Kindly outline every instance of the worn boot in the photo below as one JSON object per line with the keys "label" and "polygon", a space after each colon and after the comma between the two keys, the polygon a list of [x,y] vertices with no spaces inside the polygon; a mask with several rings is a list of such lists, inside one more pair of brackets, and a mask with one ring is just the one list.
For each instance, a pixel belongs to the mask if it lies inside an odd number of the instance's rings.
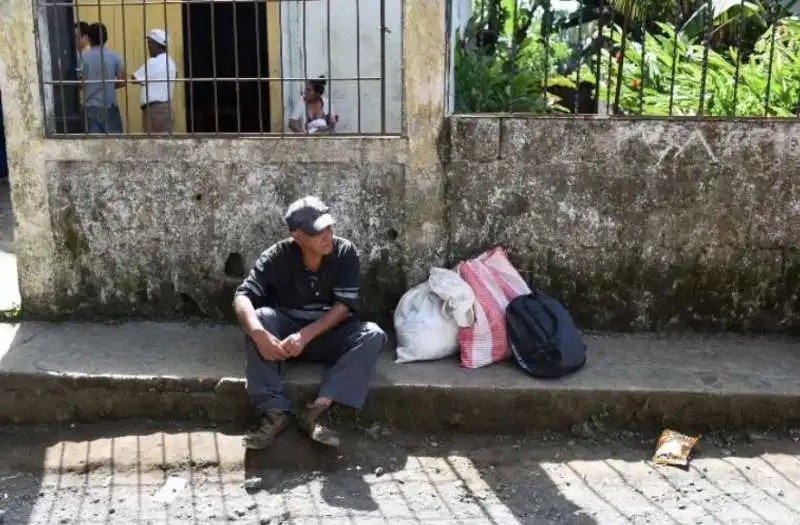
{"label": "worn boot", "polygon": [[290,420],[289,416],[286,412],[279,410],[268,410],[265,415],[261,418],[258,428],[245,434],[243,441],[245,447],[252,450],[258,450],[266,448],[272,445],[276,436],[288,427]]}
{"label": "worn boot", "polygon": [[298,423],[301,429],[309,435],[311,439],[319,443],[332,447],[338,447],[340,444],[340,439],[338,433],[326,426],[322,420],[325,413],[330,406],[319,402],[312,402],[307,405],[305,410],[298,419]]}

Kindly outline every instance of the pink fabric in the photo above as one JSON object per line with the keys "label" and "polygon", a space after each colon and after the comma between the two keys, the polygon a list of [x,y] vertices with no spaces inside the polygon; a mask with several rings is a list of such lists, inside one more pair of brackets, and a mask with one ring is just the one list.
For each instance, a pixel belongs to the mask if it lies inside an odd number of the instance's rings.
{"label": "pink fabric", "polygon": [[530,294],[531,290],[523,278],[510,262],[507,257],[502,247],[497,247],[484,253],[479,258],[490,270],[503,291],[506,298],[509,302],[520,295]]}
{"label": "pink fabric", "polygon": [[530,289],[508,260],[503,249],[498,246],[474,259],[460,263],[456,268],[457,273],[463,278],[472,289],[476,297],[474,308],[476,321],[473,326],[459,329],[458,336],[461,365],[467,368],[479,368],[507,359],[510,355],[506,334],[505,311],[510,301],[519,295],[530,293]]}

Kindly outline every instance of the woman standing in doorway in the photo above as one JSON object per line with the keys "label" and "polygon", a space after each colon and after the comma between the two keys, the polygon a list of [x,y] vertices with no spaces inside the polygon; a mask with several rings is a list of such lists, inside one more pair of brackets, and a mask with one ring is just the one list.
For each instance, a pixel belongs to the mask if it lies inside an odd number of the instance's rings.
{"label": "woman standing in doorway", "polygon": [[339,116],[331,114],[328,100],[324,95],[326,84],[325,76],[321,75],[318,79],[310,80],[306,84],[303,96],[294,107],[289,120],[289,129],[294,132],[300,133],[333,132]]}

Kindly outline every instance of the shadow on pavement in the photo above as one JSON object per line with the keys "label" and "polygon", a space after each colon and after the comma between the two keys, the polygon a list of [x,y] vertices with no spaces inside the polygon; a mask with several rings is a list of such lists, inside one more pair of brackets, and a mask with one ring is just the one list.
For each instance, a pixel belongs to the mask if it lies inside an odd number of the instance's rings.
{"label": "shadow on pavement", "polygon": [[[686,472],[649,464],[654,436],[632,436],[577,440],[568,435],[544,434],[521,436],[410,435],[382,429],[350,430],[339,451],[317,446],[291,428],[269,450],[245,453],[239,444],[243,426],[210,427],[206,425],[142,421],[68,426],[0,428],[0,507],[6,514],[4,523],[86,523],[97,519],[110,523],[131,523],[143,520],[154,507],[153,496],[170,475],[194,480],[181,495],[183,508],[160,515],[171,523],[214,523],[216,519],[252,523],[253,514],[290,523],[341,516],[372,523],[481,523],[503,525],[542,523],[577,525],[616,522],[637,523],[627,506],[644,508],[642,516],[662,515],[670,523],[681,523],[669,501],[695,486],[710,509],[716,501],[730,500],[722,506],[740,506],[743,513],[771,524],[765,510],[770,505],[800,519],[791,505],[800,495],[795,471],[774,463],[772,457],[791,457],[800,469],[800,445],[790,440],[749,435],[729,442],[702,441],[695,464]],[[780,481],[788,494],[776,496],[770,487]],[[705,510],[709,523],[725,522],[712,510]],[[734,478],[748,497],[735,496]],[[658,496],[651,493],[656,484],[664,485]],[[762,481],[769,471],[773,483]],[[759,506],[748,501],[758,497]],[[130,512],[141,514],[133,521]]]}

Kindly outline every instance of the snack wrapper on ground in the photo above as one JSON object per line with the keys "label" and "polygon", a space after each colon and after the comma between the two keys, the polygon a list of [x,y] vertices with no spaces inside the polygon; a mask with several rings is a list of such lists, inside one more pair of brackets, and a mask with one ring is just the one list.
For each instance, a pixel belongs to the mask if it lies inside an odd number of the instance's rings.
{"label": "snack wrapper on ground", "polygon": [[653,457],[653,462],[660,464],[678,466],[684,467],[688,466],[690,455],[699,438],[685,435],[668,429],[663,431],[656,443],[656,451]]}

